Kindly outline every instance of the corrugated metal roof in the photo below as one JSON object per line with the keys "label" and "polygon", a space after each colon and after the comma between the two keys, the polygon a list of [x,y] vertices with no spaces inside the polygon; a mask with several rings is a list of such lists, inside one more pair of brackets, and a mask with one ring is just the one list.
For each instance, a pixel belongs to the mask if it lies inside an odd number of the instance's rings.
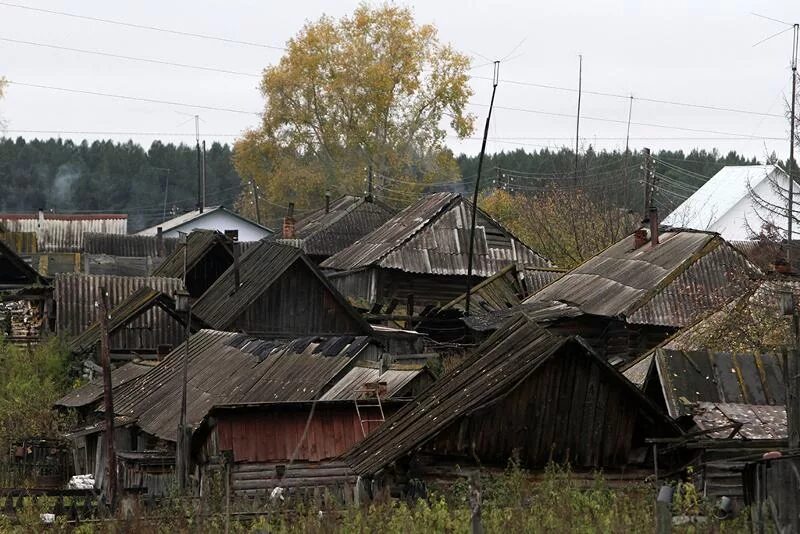
{"label": "corrugated metal roof", "polygon": [[296,248],[269,241],[262,241],[250,249],[240,258],[239,275],[240,286],[235,288],[234,265],[222,274],[194,305],[193,312],[212,328],[226,328],[252,304],[276,281],[288,270],[299,262],[302,268],[308,269],[317,280],[355,321],[362,326],[365,333],[371,330],[360,315],[352,308],[304,253]]}
{"label": "corrugated metal roof", "polygon": [[[153,340],[149,345],[152,349],[161,344],[175,345],[185,337],[183,330],[186,320],[175,311],[172,297],[146,286],[138,289],[110,311],[109,332],[112,337],[112,344],[116,333],[122,329],[129,326],[139,317],[152,308],[158,306],[175,320],[175,324],[171,323],[167,325],[165,320],[153,326],[153,330],[148,337]],[[93,349],[100,342],[101,334],[100,322],[96,321],[79,335],[69,342],[69,349],[74,352],[82,352]],[[141,337],[138,333],[134,333],[134,337]],[[155,329],[163,328],[159,331]]]}
{"label": "corrugated metal roof", "polygon": [[473,314],[462,319],[470,329],[480,332],[490,331],[498,329],[510,318],[521,313],[533,321],[540,324],[555,321],[561,319],[582,316],[583,312],[575,306],[561,302],[550,301],[552,302],[530,302],[521,304],[513,308],[503,309],[483,314]]}
{"label": "corrugated metal roof", "polygon": [[[227,404],[312,400],[319,397],[328,383],[354,361],[371,342],[367,337],[342,336],[301,338],[287,343],[266,341],[241,334],[208,330],[203,330],[189,338],[187,405],[187,423],[195,428],[213,406]],[[186,348],[182,345],[174,350],[154,369],[122,387],[115,394],[115,410],[116,414],[136,417],[138,426],[148,433],[175,442],[180,415],[182,366]]]}
{"label": "corrugated metal roof", "polygon": [[[114,308],[135,291],[144,287],[149,287],[168,295],[173,295],[176,290],[184,288],[182,281],[176,278],[156,277],[137,277],[98,275],[89,275],[74,273],[56,275],[54,279],[54,298],[56,306],[56,322],[57,332],[69,336],[77,336],[97,320],[98,308],[94,307],[100,295],[100,288],[105,287],[109,295],[109,305]],[[159,330],[164,330],[175,320],[160,308],[152,308],[133,323],[138,326],[146,329],[149,325]]]}
{"label": "corrugated metal roof", "polygon": [[342,250],[382,225],[395,214],[395,210],[378,201],[367,202],[363,197],[349,195],[345,195],[331,202],[329,212],[322,208],[307,215],[295,223],[295,238],[306,254],[313,256],[330,256]]}
{"label": "corrugated metal roof", "polygon": [[4,226],[9,232],[32,232],[36,234],[38,250],[46,252],[79,252],[83,250],[84,242],[84,235],[88,233],[102,233],[127,234],[127,215],[67,214],[44,213],[41,226],[38,212],[31,214],[0,214],[0,225]]}
{"label": "corrugated metal roof", "polygon": [[[779,175],[788,182],[788,177],[784,171],[775,165],[750,165],[746,166],[725,166],[682,203],[664,219],[663,224],[669,226],[718,231],[723,233],[727,231],[740,232],[744,229],[729,227],[721,227],[724,221],[731,219],[727,216],[741,201],[746,201],[748,206],[753,206],[750,191],[766,180],[775,180]],[[750,222],[761,224],[760,221],[754,220]],[[740,224],[745,221],[735,221]]]}
{"label": "corrugated metal roof", "polygon": [[[157,235],[159,226],[164,233],[185,225],[189,225],[194,221],[207,216],[216,212],[222,212],[243,222],[259,228],[270,234],[274,233],[271,229],[267,228],[236,213],[222,206],[210,206],[204,208],[202,214],[198,209],[190,211],[140,231],[135,235]],[[188,231],[196,231],[190,225]]]}
{"label": "corrugated metal roof", "polygon": [[559,279],[567,273],[565,269],[525,267],[521,270],[521,274],[526,292],[526,296],[532,295],[551,283]]}
{"label": "corrugated metal roof", "polygon": [[744,354],[714,353],[707,351],[684,351],[657,349],[655,353],[656,368],[670,416],[674,418],[692,414],[692,403],[703,402],[772,405],[781,405],[785,403],[785,387],[782,356],[775,354]]}
{"label": "corrugated metal roof", "polygon": [[648,244],[634,249],[634,236],[628,236],[582,264],[524,301],[559,301],[573,304],[586,313],[600,316],[625,318],[630,322],[680,327],[690,324],[703,314],[717,308],[744,290],[744,280],[759,274],[758,269],[747,261],[745,257],[714,233],[681,230],[662,233],[658,246],[652,247]]}
{"label": "corrugated metal roof", "polygon": [[[128,235],[95,233],[87,233],[84,237],[84,252],[88,254],[105,254],[113,256],[136,257],[143,257],[150,256],[157,257],[162,256],[157,236]],[[162,237],[164,255],[172,254],[178,246],[179,239]]]}
{"label": "corrugated metal roof", "polygon": [[[87,406],[101,399],[104,393],[104,388],[103,377],[101,376],[80,387],[71,391],[53,404],[56,406],[68,408],[78,408]],[[144,374],[152,369],[154,365],[150,363],[138,362],[130,362],[112,370],[111,374],[112,382],[112,388],[116,388]]]}
{"label": "corrugated metal roof", "polygon": [[373,365],[368,365],[368,362],[360,362],[326,392],[319,400],[354,400],[358,390],[368,383],[383,382],[387,383],[386,399],[394,399],[405,387],[422,374],[427,372],[423,366],[401,365],[391,365],[381,373],[377,362]]}
{"label": "corrugated metal roof", "polygon": [[[352,270],[374,265],[402,270],[407,272],[450,275],[467,275],[470,224],[471,218],[471,204],[460,195],[452,193],[436,193],[424,197],[395,216],[382,226],[321,263],[321,267],[337,270]],[[550,267],[551,263],[518,240],[499,224],[482,211],[478,210],[474,252],[473,270],[474,276],[489,277],[510,263],[539,267]]]}
{"label": "corrugated metal roof", "polygon": [[184,277],[184,249],[186,249],[186,256],[185,260],[186,270],[190,271],[202,261],[204,257],[217,247],[227,252],[232,259],[233,255],[232,248],[233,244],[231,240],[219,232],[208,230],[196,230],[188,234],[186,244],[179,244],[174,250],[153,273],[154,276],[161,276],[179,278]]}
{"label": "corrugated metal roof", "polygon": [[754,405],[731,403],[718,403],[701,402],[692,418],[700,430],[724,427],[739,422],[742,426],[736,431],[730,428],[715,432],[711,432],[706,435],[714,439],[776,440],[788,438],[788,432],[787,415],[785,406]]}

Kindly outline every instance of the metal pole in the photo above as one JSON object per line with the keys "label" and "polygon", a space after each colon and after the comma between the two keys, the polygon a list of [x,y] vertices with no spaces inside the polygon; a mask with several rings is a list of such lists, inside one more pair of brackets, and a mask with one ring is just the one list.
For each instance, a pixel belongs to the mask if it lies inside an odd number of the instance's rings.
{"label": "metal pole", "polygon": [[630,179],[629,175],[630,159],[629,141],[631,120],[632,114],[633,97],[631,94],[630,99],[629,110],[626,135],[625,155],[624,184],[624,198],[623,200],[625,209],[629,208],[628,204],[630,192]]}
{"label": "metal pole", "polygon": [[644,195],[643,218],[648,216],[648,212],[651,201],[650,197],[651,193],[650,180],[651,182],[650,171],[650,149],[645,147],[643,150],[644,162],[643,166],[644,174]]}
{"label": "metal pole", "polygon": [[109,509],[113,511],[115,506],[117,489],[117,480],[116,459],[114,437],[115,433],[114,426],[114,414],[112,392],[112,383],[110,363],[109,322],[109,314],[108,293],[105,287],[101,287],[99,301],[101,333],[101,363],[103,371],[104,391],[105,433],[107,464],[107,496]]}
{"label": "metal pole", "polygon": [[202,167],[201,196],[201,214],[206,204],[206,144],[204,139],[202,142]]}
{"label": "metal pole", "polygon": [[795,449],[800,448],[800,371],[798,364],[798,358],[800,358],[800,314],[796,297],[793,293],[791,297],[792,313],[792,321],[794,340],[794,350],[790,350],[787,359],[786,365],[787,387],[787,403],[788,445],[790,449]]}
{"label": "metal pole", "polygon": [[252,192],[254,200],[255,207],[257,219],[257,223],[261,225],[261,217],[259,204],[259,200],[257,192],[257,187],[255,181],[251,179]]}
{"label": "metal pole", "polygon": [[579,141],[580,110],[581,106],[582,82],[582,55],[579,55],[579,79],[578,96],[577,109],[576,130],[574,170],[574,179],[577,185],[578,175],[578,163]]}
{"label": "metal pole", "polygon": [[497,87],[499,80],[499,61],[494,61],[493,85],[492,94],[489,109],[486,120],[481,149],[479,157],[477,174],[473,198],[469,243],[468,264],[467,282],[465,315],[469,317],[470,311],[470,307],[472,280],[474,245],[474,237],[476,225],[476,219],[477,207],[481,173],[485,152],[491,115]]}
{"label": "metal pole", "polygon": [[793,225],[794,165],[795,167],[794,155],[795,133],[795,109],[797,97],[796,91],[797,69],[798,41],[798,29],[799,25],[794,23],[792,62],[792,88],[791,105],[790,128],[790,148],[788,168],[789,179],[788,196],[787,242],[790,244],[787,247],[787,261],[791,261],[791,244],[793,237],[792,229]]}
{"label": "metal pole", "polygon": [[202,187],[202,169],[201,152],[199,132],[199,115],[195,115],[196,142],[197,164],[197,208],[201,214],[203,212]]}
{"label": "metal pole", "polygon": [[366,200],[368,202],[372,202],[373,198],[373,169],[371,163],[368,167],[368,190]]}

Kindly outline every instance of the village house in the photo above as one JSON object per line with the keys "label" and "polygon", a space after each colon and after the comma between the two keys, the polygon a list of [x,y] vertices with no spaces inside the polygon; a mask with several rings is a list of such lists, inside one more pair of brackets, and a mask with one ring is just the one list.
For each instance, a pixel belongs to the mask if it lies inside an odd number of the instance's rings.
{"label": "village house", "polygon": [[326,194],[324,207],[309,213],[295,221],[293,213],[284,218],[282,242],[296,246],[305,252],[314,262],[319,263],[349,246],[359,239],[382,225],[394,215],[396,211],[384,203],[368,197],[345,195],[331,201],[330,196]]}
{"label": "village house", "polygon": [[[153,271],[153,276],[176,278],[184,280],[188,292],[193,300],[198,298],[234,263],[235,243],[232,239],[217,231],[205,230],[195,230],[186,236],[184,241],[178,244],[172,253],[165,258],[158,268]],[[239,248],[243,245],[238,243]]]}
{"label": "village house", "polygon": [[196,230],[208,230],[220,232],[234,240],[243,241],[257,241],[273,235],[273,231],[234,212],[222,206],[212,206],[187,212],[140,231],[135,235],[147,235],[154,236],[161,231],[166,238],[179,237],[181,233],[188,234]]}
{"label": "village house", "polygon": [[454,368],[359,443],[344,458],[356,474],[393,493],[407,486],[410,481],[456,476],[456,464],[463,473],[478,468],[504,468],[512,458],[528,469],[541,469],[550,462],[568,462],[575,471],[602,469],[641,477],[653,464],[645,438],[680,436],[680,430],[660,408],[596,353],[580,337],[555,335],[522,314],[518,314],[481,345],[470,358]]}
{"label": "village house", "polygon": [[[402,211],[375,230],[321,263],[320,267],[327,271],[332,284],[355,305],[380,321],[398,319],[407,323],[449,302],[465,292],[467,283],[470,226],[472,205],[460,195],[452,193],[435,193],[424,197]],[[528,247],[484,212],[478,208],[474,248],[473,275],[475,285],[512,263],[524,267],[552,267],[551,262]]]}
{"label": "village house", "polygon": [[51,282],[30,266],[4,241],[0,241],[0,339],[5,339],[15,343],[25,344],[38,342],[42,334],[52,330],[53,326],[50,322],[53,315]]}

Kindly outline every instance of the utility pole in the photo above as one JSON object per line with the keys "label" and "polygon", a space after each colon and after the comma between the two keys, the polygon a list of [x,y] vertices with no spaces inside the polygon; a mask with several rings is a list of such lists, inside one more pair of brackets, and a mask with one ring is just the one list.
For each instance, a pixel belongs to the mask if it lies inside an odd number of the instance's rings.
{"label": "utility pole", "polygon": [[101,364],[103,371],[104,393],[105,427],[106,462],[107,476],[107,490],[106,495],[109,509],[113,511],[115,506],[117,490],[117,475],[115,445],[114,414],[112,392],[112,383],[110,362],[109,319],[110,308],[108,302],[108,293],[105,287],[101,287],[99,303],[101,334]]}
{"label": "utility pole", "polygon": [[465,315],[469,317],[470,311],[470,307],[472,280],[474,245],[474,237],[476,226],[476,216],[481,174],[492,110],[497,86],[499,82],[499,71],[500,61],[494,61],[493,84],[493,88],[483,136],[481,149],[478,162],[478,167],[472,205],[469,248]]}
{"label": "utility pole", "polygon": [[574,179],[577,186],[578,179],[578,163],[579,141],[580,112],[581,106],[582,84],[582,55],[579,55],[579,77],[577,109],[576,131],[574,170]]}
{"label": "utility pole", "polygon": [[202,169],[201,192],[201,213],[206,204],[206,143],[204,139],[202,142]]}
{"label": "utility pole", "polygon": [[[184,358],[182,363],[181,408],[176,447],[176,463],[179,488],[184,491],[188,485],[189,439],[187,424],[187,400],[188,366],[190,351],[191,319],[191,304],[187,294],[185,300],[185,305],[175,307],[186,308],[178,311],[186,311],[185,340],[185,347]],[[187,262],[188,234],[185,238],[183,263],[184,265],[184,285],[186,284],[187,274]]]}
{"label": "utility pole", "polygon": [[199,128],[199,115],[195,115],[196,144],[197,162],[197,208],[200,213],[203,213],[202,182],[203,180],[202,171],[202,163]]}
{"label": "utility pole", "polygon": [[791,67],[792,83],[791,109],[790,122],[790,147],[788,169],[789,178],[788,195],[788,210],[787,233],[787,261],[790,261],[792,246],[793,234],[792,230],[793,224],[794,167],[795,167],[794,152],[794,148],[796,132],[795,133],[796,105],[797,95],[796,91],[797,73],[798,41],[798,28],[799,26],[796,22],[793,26],[793,46]]}
{"label": "utility pole", "polygon": [[624,171],[624,205],[626,209],[628,208],[630,185],[629,171],[630,161],[630,152],[629,147],[630,129],[632,112],[633,96],[630,96],[629,112],[628,116],[626,137]]}
{"label": "utility pole", "polygon": [[257,187],[254,179],[250,181],[252,189],[252,193],[256,212],[257,222],[260,226],[261,222],[261,217],[259,204],[259,200],[257,192]]}
{"label": "utility pole", "polygon": [[643,178],[644,193],[643,218],[647,218],[650,205],[652,201],[651,197],[652,193],[651,186],[651,165],[650,148],[643,148],[643,155],[644,159],[643,168],[644,180]]}

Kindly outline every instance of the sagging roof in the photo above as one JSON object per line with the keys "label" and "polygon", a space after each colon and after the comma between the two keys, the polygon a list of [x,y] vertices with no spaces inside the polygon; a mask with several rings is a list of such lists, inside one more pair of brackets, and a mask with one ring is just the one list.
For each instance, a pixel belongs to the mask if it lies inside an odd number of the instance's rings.
{"label": "sagging roof", "polygon": [[[200,219],[217,214],[222,214],[237,219],[246,224],[260,229],[269,234],[273,234],[272,230],[246,218],[222,206],[209,206],[204,208],[202,214],[198,209],[182,214],[153,226],[137,232],[137,235],[156,235],[159,227],[164,232],[168,232],[172,230],[189,224]],[[195,231],[195,228],[189,228],[190,231]]]}
{"label": "sagging roof", "polygon": [[[239,264],[239,288],[235,286],[235,264],[222,274],[194,305],[193,312],[212,328],[226,329],[275,283],[286,273],[294,269],[303,269],[310,273],[312,278],[325,289],[329,298],[338,303],[340,311],[348,316],[365,334],[372,330],[358,312],[352,308],[314,264],[302,251],[294,247],[264,240],[249,248],[241,258]],[[275,303],[275,309],[268,310],[268,313],[281,313],[280,303]],[[282,295],[287,299],[297,298],[297,295]],[[320,303],[308,303],[310,309]]]}
{"label": "sagging roof", "polygon": [[[56,306],[56,318],[57,332],[69,336],[77,336],[97,320],[98,309],[95,305],[100,295],[100,288],[105,287],[109,295],[109,305],[113,308],[117,306],[137,290],[147,287],[168,295],[173,295],[179,289],[183,289],[183,283],[180,279],[154,276],[148,277],[115,276],[107,275],[90,275],[75,273],[55,275],[54,280],[54,298]],[[173,320],[162,310],[151,307],[140,319],[142,328],[148,326],[158,329],[169,329],[162,321]]]}
{"label": "sagging roof", "polygon": [[765,440],[779,440],[788,438],[788,432],[787,415],[785,406],[755,405],[732,403],[724,403],[700,402],[697,407],[692,419],[700,430],[722,429],[717,431],[706,433],[709,438],[716,439]]}
{"label": "sagging roof", "polygon": [[[361,355],[370,344],[370,338],[353,336],[309,337],[286,342],[266,341],[242,334],[209,330],[202,330],[189,339],[187,406],[187,423],[195,428],[213,406],[227,404],[314,400],[322,394],[326,385]],[[175,441],[180,414],[182,366],[186,347],[182,345],[174,350],[156,367],[144,375],[126,384],[114,393],[115,414],[136,418],[138,426],[147,433],[169,441]]]}
{"label": "sagging roof", "polygon": [[781,202],[781,197],[773,191],[773,185],[788,186],[788,175],[776,165],[748,165],[744,166],[725,166],[706,182],[664,219],[663,224],[667,226],[690,228],[717,232],[729,239],[747,239],[749,233],[760,231],[763,217],[770,218],[771,214],[759,207],[750,191],[754,191],[767,202]]}
{"label": "sagging roof", "polygon": [[561,302],[542,302],[523,303],[513,308],[502,309],[486,313],[473,313],[469,316],[462,319],[469,328],[477,332],[486,332],[498,329],[510,318],[521,313],[538,324],[550,323],[558,320],[578,317],[585,314],[575,306]]}
{"label": "sagging roof", "polygon": [[[186,324],[186,318],[179,313],[175,311],[175,304],[172,297],[154,289],[144,286],[135,291],[116,306],[112,308],[108,325],[110,336],[129,325],[153,307],[158,307],[182,325]],[[74,353],[79,353],[91,350],[100,342],[101,334],[100,321],[95,321],[92,325],[70,341],[68,347]],[[176,339],[175,335],[168,339]],[[195,331],[200,328],[196,326]]]}
{"label": "sagging roof", "polygon": [[[101,399],[104,394],[104,388],[103,375],[78,388],[71,391],[54,403],[55,406],[66,408],[79,408],[87,406]],[[153,367],[153,363],[139,362],[129,362],[111,371],[112,388],[117,388],[134,379],[150,371]]]}
{"label": "sagging roof", "polygon": [[123,234],[127,234],[127,214],[64,214],[44,212],[38,213],[12,214],[0,214],[0,225],[4,226],[8,232],[31,232],[37,234],[37,247],[39,252],[80,252],[83,248],[85,234],[92,232]]}
{"label": "sagging roof", "polygon": [[113,256],[134,257],[158,257],[172,254],[178,246],[179,239],[155,236],[109,234],[103,233],[87,233],[84,237],[84,252],[88,254],[104,254]]}
{"label": "sagging roof", "polygon": [[346,459],[356,472],[362,475],[374,473],[423,445],[458,419],[469,415],[499,400],[511,392],[540,366],[564,347],[572,344],[588,356],[596,359],[600,366],[617,379],[620,387],[625,388],[642,400],[642,407],[657,413],[657,409],[640,392],[593,352],[585,342],[578,337],[561,337],[541,328],[523,315],[517,315],[476,349],[472,356],[439,379],[412,402],[401,409],[347,454]]}
{"label": "sagging roof", "polygon": [[320,399],[324,401],[345,400],[354,400],[359,389],[363,388],[365,384],[381,382],[386,384],[386,393],[384,398],[392,400],[402,398],[402,394],[405,388],[415,380],[427,374],[432,379],[433,376],[424,365],[390,364],[387,369],[381,370],[378,362],[359,362],[356,366],[352,367],[347,374],[337,381]]}
{"label": "sagging roof", "polygon": [[329,257],[344,249],[383,224],[395,214],[395,210],[379,201],[367,201],[362,196],[344,195],[330,203],[329,209],[322,208],[311,213],[296,222],[294,239],[302,250],[308,255]]}
{"label": "sagging roof", "polygon": [[[510,264],[492,276],[472,287],[470,295],[470,314],[485,314],[500,311],[519,306],[525,298],[564,275],[566,271],[553,268],[520,268],[514,264]],[[440,311],[452,310],[465,311],[466,305],[466,292],[460,296],[442,307]]]}
{"label": "sagging roof", "polygon": [[190,271],[195,267],[217,246],[226,252],[232,259],[233,255],[232,248],[233,244],[231,240],[219,232],[208,230],[196,230],[187,235],[186,244],[178,244],[172,252],[153,273],[154,276],[162,276],[178,278],[182,278],[184,274],[184,253],[186,270]]}
{"label": "sagging roof", "polygon": [[0,240],[0,289],[17,289],[34,285],[48,285],[47,279],[41,275],[21,258],[9,245]]}
{"label": "sagging roof", "polygon": [[630,323],[680,327],[690,325],[701,316],[719,307],[741,293],[750,279],[759,275],[760,271],[739,252],[714,233],[684,230],[676,230],[661,233],[658,246],[645,245],[635,248],[633,235],[626,237],[585,262],[529,298],[524,302],[547,301],[559,301],[573,304],[587,314],[623,319]]}
{"label": "sagging roof", "polygon": [[[447,275],[466,275],[468,268],[468,256],[471,215],[471,203],[458,194],[452,193],[435,193],[424,197],[389,220],[382,226],[321,263],[322,268],[345,271],[374,266],[397,269],[408,272]],[[525,245],[479,208],[475,238],[473,275],[488,278],[510,263],[536,267],[551,267],[551,262]]]}
{"label": "sagging roof", "polygon": [[654,373],[645,379],[658,379],[670,417],[676,418],[692,414],[694,404],[701,402],[728,403],[756,405],[784,405],[786,398],[782,355],[772,353],[760,354],[734,354],[702,350],[684,351],[659,348],[655,352],[655,369],[650,368],[645,371],[643,361],[638,364],[642,366],[640,373]]}

